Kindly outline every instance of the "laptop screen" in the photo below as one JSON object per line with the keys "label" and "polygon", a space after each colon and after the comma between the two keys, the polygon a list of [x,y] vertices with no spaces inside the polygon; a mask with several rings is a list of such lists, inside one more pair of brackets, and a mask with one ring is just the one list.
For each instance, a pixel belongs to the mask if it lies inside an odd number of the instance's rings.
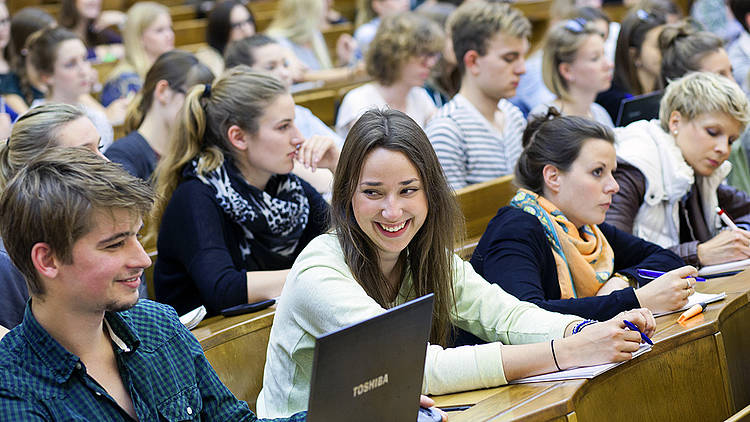
{"label": "laptop screen", "polygon": [[654,92],[622,100],[619,110],[616,122],[616,127],[622,127],[639,120],[649,120],[658,118],[660,103],[663,94],[663,90]]}
{"label": "laptop screen", "polygon": [[307,418],[307,422],[370,421],[415,421],[419,408],[419,396],[423,381],[425,359],[431,324],[434,295],[430,294],[391,309],[377,316],[317,338],[315,347]]}

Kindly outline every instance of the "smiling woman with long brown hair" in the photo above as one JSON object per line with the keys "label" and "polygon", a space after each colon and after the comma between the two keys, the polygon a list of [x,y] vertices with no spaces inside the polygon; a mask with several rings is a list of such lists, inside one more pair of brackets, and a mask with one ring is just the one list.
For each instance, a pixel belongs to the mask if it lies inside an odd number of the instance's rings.
{"label": "smiling woman with long brown hair", "polygon": [[[637,332],[625,330],[623,319],[629,319],[648,333],[654,331],[655,321],[648,310],[639,309],[620,314],[610,321],[588,325],[578,334],[583,322],[579,317],[552,313],[517,299],[485,281],[452,251],[462,227],[460,210],[442,172],[436,155],[424,133],[412,119],[396,110],[370,110],[355,123],[346,140],[335,176],[332,204],[332,232],[317,237],[301,252],[291,270],[281,296],[271,332],[264,374],[264,384],[257,403],[258,413],[266,417],[280,417],[306,409],[315,340],[317,336],[367,319],[408,300],[430,293],[436,294],[430,344],[427,348],[423,394],[439,394],[502,385],[513,379],[563,368],[626,360],[639,348],[640,337]],[[454,324],[491,342],[485,345],[451,349],[444,349],[450,323]]]}

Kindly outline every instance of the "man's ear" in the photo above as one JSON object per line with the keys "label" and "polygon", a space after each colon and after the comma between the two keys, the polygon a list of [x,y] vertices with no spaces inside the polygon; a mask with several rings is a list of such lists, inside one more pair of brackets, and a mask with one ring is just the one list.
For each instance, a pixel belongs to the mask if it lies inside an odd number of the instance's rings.
{"label": "man's ear", "polygon": [[39,242],[32,247],[31,254],[32,263],[39,274],[47,278],[55,278],[58,273],[60,263],[57,259],[51,248],[47,243]]}
{"label": "man's ear", "polygon": [[248,148],[248,143],[244,136],[245,132],[240,127],[236,125],[231,125],[227,130],[227,138],[232,145],[239,150],[243,151]]}
{"label": "man's ear", "polygon": [[561,173],[558,168],[550,164],[544,166],[542,171],[544,182],[547,189],[552,193],[558,193],[560,189],[560,179]]}
{"label": "man's ear", "polygon": [[464,55],[462,59],[467,73],[471,73],[475,77],[480,71],[477,61],[481,57],[476,50],[468,50]]}

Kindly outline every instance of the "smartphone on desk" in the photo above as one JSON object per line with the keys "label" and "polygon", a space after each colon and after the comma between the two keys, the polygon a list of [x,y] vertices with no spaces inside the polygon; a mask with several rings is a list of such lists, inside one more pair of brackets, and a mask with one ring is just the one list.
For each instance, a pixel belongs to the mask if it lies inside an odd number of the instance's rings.
{"label": "smartphone on desk", "polygon": [[244,314],[248,313],[255,312],[265,309],[271,306],[276,303],[276,299],[270,299],[261,301],[247,304],[243,304],[221,310],[221,314],[226,317]]}

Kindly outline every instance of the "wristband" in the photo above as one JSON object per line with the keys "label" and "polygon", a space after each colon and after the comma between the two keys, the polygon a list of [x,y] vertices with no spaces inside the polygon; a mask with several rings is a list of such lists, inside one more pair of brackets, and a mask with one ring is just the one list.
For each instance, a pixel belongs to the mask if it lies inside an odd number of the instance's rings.
{"label": "wristband", "polygon": [[573,328],[572,333],[572,334],[576,334],[580,332],[585,327],[596,323],[599,321],[593,320],[588,320],[588,319],[579,323]]}
{"label": "wristband", "polygon": [[557,361],[554,346],[554,339],[550,342],[552,354],[555,365],[558,371],[561,371],[561,369]]}

